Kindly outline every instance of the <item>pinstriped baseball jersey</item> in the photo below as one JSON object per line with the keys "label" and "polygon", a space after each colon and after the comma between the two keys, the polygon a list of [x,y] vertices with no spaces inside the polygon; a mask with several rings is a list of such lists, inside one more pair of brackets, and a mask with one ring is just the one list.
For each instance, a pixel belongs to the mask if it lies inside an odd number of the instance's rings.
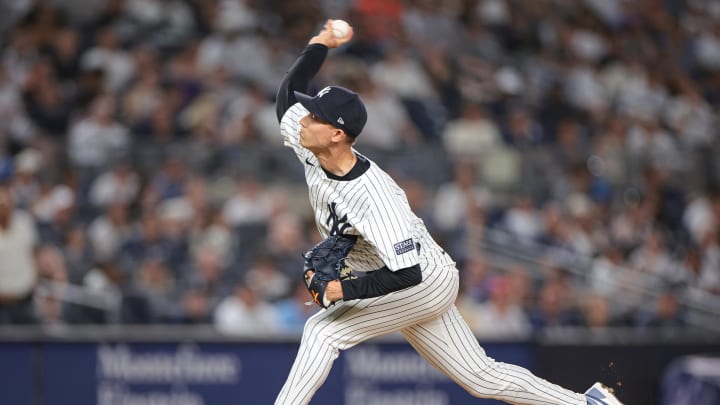
{"label": "pinstriped baseball jersey", "polygon": [[358,241],[346,259],[346,264],[355,271],[372,271],[385,266],[394,271],[423,263],[429,263],[453,265],[454,263],[433,240],[422,221],[411,210],[405,193],[390,176],[369,159],[354,151],[361,158],[370,162],[370,167],[362,176],[345,181],[329,178],[313,154],[299,144],[300,120],[309,112],[299,103],[289,108],[283,117],[280,126],[285,146],[292,148],[304,167],[311,206],[314,212],[316,225],[322,237],[339,233],[359,236]]}

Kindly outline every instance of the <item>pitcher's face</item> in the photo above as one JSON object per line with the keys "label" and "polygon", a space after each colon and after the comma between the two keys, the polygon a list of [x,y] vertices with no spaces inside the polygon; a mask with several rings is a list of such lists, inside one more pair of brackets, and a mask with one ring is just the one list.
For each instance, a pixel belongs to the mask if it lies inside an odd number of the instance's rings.
{"label": "pitcher's face", "polygon": [[301,119],[300,122],[301,127],[299,140],[302,146],[314,152],[324,150],[330,146],[332,137],[334,136],[339,129],[315,115],[311,113]]}

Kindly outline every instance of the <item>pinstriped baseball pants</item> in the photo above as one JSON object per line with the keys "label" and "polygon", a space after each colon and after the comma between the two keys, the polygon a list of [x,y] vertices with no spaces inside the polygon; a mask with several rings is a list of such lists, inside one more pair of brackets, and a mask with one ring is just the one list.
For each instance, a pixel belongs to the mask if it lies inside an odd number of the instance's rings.
{"label": "pinstriped baseball pants", "polygon": [[452,266],[441,267],[423,263],[423,281],[419,285],[379,297],[343,302],[319,312],[307,321],[297,355],[288,377],[276,400],[275,405],[295,405],[308,404],[327,377],[340,350],[345,350],[373,337],[399,331],[421,356],[475,397],[496,399],[515,404],[544,405],[586,405],[585,397],[535,376],[524,368],[496,361],[487,356],[454,305],[459,283],[458,271]]}

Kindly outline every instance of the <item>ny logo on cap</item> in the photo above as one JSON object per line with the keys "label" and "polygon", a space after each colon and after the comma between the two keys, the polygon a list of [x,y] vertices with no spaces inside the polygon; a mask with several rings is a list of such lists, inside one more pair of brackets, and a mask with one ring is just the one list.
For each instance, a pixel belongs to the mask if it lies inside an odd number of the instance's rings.
{"label": "ny logo on cap", "polygon": [[324,88],[318,92],[317,97],[320,98],[326,94],[331,90],[331,86],[330,88],[329,86]]}

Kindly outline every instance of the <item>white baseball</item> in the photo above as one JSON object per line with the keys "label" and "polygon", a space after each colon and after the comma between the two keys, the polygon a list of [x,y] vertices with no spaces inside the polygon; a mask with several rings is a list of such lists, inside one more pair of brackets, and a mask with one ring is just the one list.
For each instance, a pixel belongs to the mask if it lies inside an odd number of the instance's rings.
{"label": "white baseball", "polygon": [[331,24],[332,32],[335,38],[344,38],[349,34],[350,30],[350,25],[346,21],[342,20],[333,20]]}

